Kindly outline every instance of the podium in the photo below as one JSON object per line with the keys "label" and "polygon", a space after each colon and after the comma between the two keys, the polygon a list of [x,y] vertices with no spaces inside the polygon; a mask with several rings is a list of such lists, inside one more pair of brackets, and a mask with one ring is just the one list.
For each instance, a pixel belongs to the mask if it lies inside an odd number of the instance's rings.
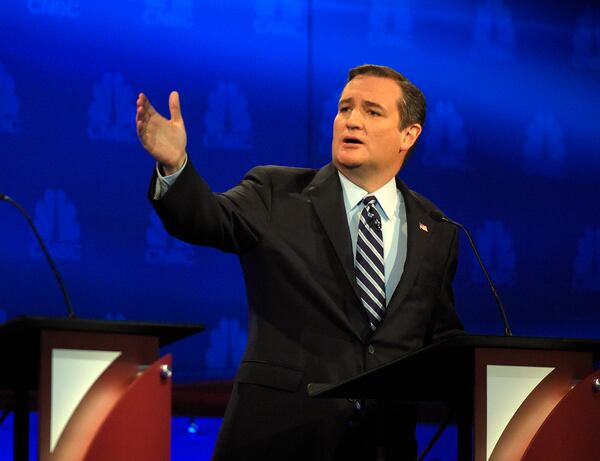
{"label": "podium", "polygon": [[314,397],[365,399],[394,399],[413,402],[443,402],[455,411],[458,429],[458,461],[563,461],[567,460],[590,461],[600,460],[600,370],[594,370],[594,362],[600,361],[600,341],[549,338],[476,336],[466,335],[453,336],[341,383],[310,383],[308,393]]}
{"label": "podium", "polygon": [[0,343],[3,353],[3,369],[0,375],[0,389],[12,395],[9,411],[14,412],[14,460],[29,460],[29,410],[37,406],[39,410],[39,461],[71,460],[76,461],[125,460],[138,459],[162,461],[170,459],[171,377],[171,356],[158,357],[160,347],[203,330],[203,326],[55,318],[19,317],[0,325]]}

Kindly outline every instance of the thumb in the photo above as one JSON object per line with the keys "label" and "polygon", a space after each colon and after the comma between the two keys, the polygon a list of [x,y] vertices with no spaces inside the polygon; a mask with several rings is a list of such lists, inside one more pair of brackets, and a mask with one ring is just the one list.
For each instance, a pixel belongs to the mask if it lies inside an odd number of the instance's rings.
{"label": "thumb", "polygon": [[169,108],[170,112],[171,120],[175,122],[179,122],[183,120],[182,119],[180,104],[179,95],[177,91],[171,91],[169,98]]}

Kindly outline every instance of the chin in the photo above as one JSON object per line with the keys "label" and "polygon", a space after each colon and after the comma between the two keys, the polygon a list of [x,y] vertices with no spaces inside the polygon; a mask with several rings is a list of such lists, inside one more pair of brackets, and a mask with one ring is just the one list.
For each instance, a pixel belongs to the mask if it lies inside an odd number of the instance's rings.
{"label": "chin", "polygon": [[362,163],[338,163],[338,167],[339,166],[346,170],[355,170],[361,167],[362,165]]}
{"label": "chin", "polygon": [[356,169],[362,166],[365,160],[359,156],[355,154],[351,154],[343,152],[341,153],[339,152],[333,155],[333,163],[340,168],[351,170]]}

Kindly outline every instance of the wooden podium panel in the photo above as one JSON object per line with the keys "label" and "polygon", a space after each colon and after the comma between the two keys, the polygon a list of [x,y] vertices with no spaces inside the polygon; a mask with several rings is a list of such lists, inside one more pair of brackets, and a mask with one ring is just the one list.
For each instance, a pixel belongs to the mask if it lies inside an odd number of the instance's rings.
{"label": "wooden podium panel", "polygon": [[123,393],[121,397],[98,429],[84,457],[85,461],[129,461],[135,459],[147,461],[161,461],[170,459],[171,445],[171,380],[166,378],[161,374],[164,366],[171,367],[172,363],[171,357],[167,356],[159,360],[139,376]]}
{"label": "wooden podium panel", "polygon": [[[0,374],[0,389],[12,392],[12,406],[14,413],[14,459],[21,461],[29,458],[29,394],[37,390],[39,413],[39,459],[44,461],[123,460],[137,459],[164,461],[170,458],[171,380],[171,356],[158,360],[159,347],[203,330],[203,326],[157,324],[142,322],[26,317],[21,317],[0,325],[0,348],[13,352],[5,355],[5,366],[9,373]],[[150,443],[141,443],[147,436],[153,437]]]}
{"label": "wooden podium panel", "polygon": [[[458,428],[458,461],[536,461],[544,459],[561,460],[580,459],[571,457],[543,458],[558,443],[561,424],[567,424],[560,414],[580,415],[570,429],[586,421],[596,425],[571,434],[568,443],[583,445],[564,449],[556,453],[580,452],[597,454],[598,440],[597,408],[582,415],[591,403],[597,404],[600,398],[590,390],[587,375],[592,372],[594,362],[600,360],[600,340],[483,336],[463,335],[450,337],[340,383],[311,383],[308,387],[309,395],[322,398],[391,399],[412,402],[442,401],[455,411]],[[491,430],[497,419],[503,419],[501,427]],[[498,400],[497,396],[503,394],[509,400]],[[600,455],[582,460],[600,460]],[[507,415],[496,410],[511,410]]]}
{"label": "wooden podium panel", "polygon": [[[39,452],[41,461],[82,460],[94,436],[128,387],[138,378],[138,369],[153,363],[158,355],[158,340],[154,337],[132,335],[83,332],[41,331],[39,403]],[[83,379],[80,375],[85,367],[85,360],[81,359],[75,362],[73,376],[53,376],[52,369],[55,362],[53,354],[58,351],[64,351],[72,355],[87,351],[94,353],[110,351],[118,355],[102,373],[95,378],[70,415],[64,416],[68,421],[63,428],[54,428],[58,423],[54,414],[64,409],[51,407],[57,390],[52,385],[77,388],[77,384],[69,381]],[[51,432],[58,432],[55,436],[51,438]],[[88,360],[97,361],[93,356]],[[68,403],[63,401],[62,406]]]}
{"label": "wooden podium panel", "polygon": [[600,371],[596,370],[573,388],[556,406],[537,431],[523,456],[521,461],[563,461],[569,459],[580,461],[600,461],[600,391],[594,389],[593,382],[600,378]]}
{"label": "wooden podium panel", "polygon": [[480,348],[475,351],[474,420],[474,431],[475,461],[521,460],[531,440],[554,408],[569,392],[575,384],[585,378],[592,370],[592,353],[586,352],[528,350],[511,350]]}

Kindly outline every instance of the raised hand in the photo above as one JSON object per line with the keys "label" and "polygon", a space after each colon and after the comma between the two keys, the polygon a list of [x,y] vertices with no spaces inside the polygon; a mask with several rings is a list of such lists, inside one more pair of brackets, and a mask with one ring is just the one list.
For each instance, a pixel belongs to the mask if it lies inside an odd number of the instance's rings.
{"label": "raised hand", "polygon": [[161,164],[166,174],[171,174],[178,170],[184,163],[187,137],[181,111],[178,92],[172,91],[169,98],[170,121],[157,112],[144,94],[140,93],[137,100],[136,123],[137,134],[143,146],[157,162]]}

